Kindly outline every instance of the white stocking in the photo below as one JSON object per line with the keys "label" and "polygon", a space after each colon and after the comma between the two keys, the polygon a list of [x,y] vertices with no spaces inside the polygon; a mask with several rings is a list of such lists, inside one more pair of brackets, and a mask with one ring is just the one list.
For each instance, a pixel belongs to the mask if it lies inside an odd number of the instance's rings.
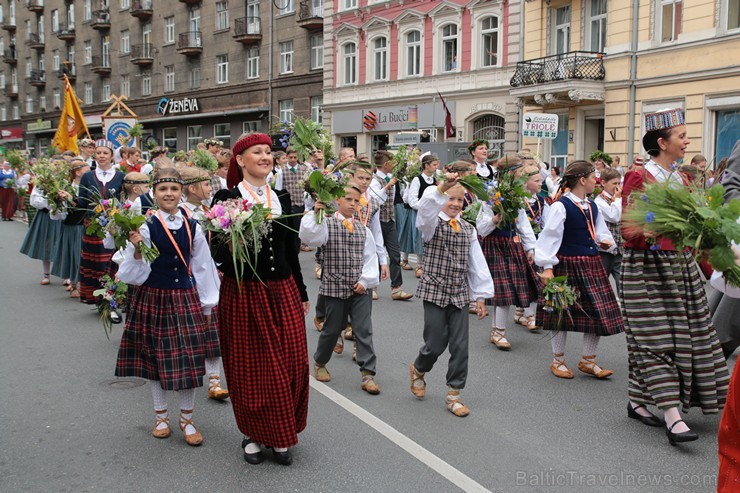
{"label": "white stocking", "polygon": [[583,345],[582,354],[584,357],[589,356],[595,356],[598,345],[600,338],[600,336],[594,334],[584,333],[583,338]]}
{"label": "white stocking", "polygon": [[534,302],[529,305],[529,306],[524,308],[524,316],[527,317],[534,316],[537,304],[538,303]]}
{"label": "white stocking", "polygon": [[167,406],[166,391],[161,386],[159,381],[150,381],[150,387],[153,399],[154,407],[157,417],[160,421],[155,429],[162,430],[168,427],[167,423],[161,421],[168,417]]}
{"label": "white stocking", "polygon": [[[181,415],[186,421],[192,419],[195,397],[195,393],[194,389],[184,389],[179,391]],[[197,430],[191,425],[187,425],[184,431],[186,435],[194,434]],[[183,410],[188,411],[186,414]]]}
{"label": "white stocking", "polygon": [[211,376],[220,376],[220,368],[221,358],[206,358],[205,362],[206,373],[210,379]]}
{"label": "white stocking", "polygon": [[494,311],[493,328],[498,328],[501,333],[504,333],[507,324],[510,306],[495,306]]}
{"label": "white stocking", "polygon": [[551,342],[553,354],[564,354],[566,345],[567,336],[567,332],[561,330],[553,334],[551,338]]}

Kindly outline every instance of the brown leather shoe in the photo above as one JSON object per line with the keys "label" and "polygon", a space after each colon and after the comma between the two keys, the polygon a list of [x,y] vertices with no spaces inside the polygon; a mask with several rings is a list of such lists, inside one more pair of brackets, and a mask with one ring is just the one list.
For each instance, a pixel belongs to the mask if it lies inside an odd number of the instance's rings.
{"label": "brown leather shoe", "polygon": [[[163,418],[157,417],[154,429],[153,428],[152,435],[153,437],[162,439],[167,438],[171,435],[171,430],[169,426],[170,423],[169,416]],[[168,426],[166,428],[158,429],[158,426],[162,423],[164,423]]]}
{"label": "brown leather shoe", "polygon": [[376,395],[380,393],[380,388],[374,380],[374,375],[364,375],[362,379],[361,389],[372,395]]}
{"label": "brown leather shoe", "polygon": [[578,364],[578,369],[582,372],[594,376],[599,379],[604,379],[609,377],[615,373],[611,370],[601,368],[596,364],[595,359],[595,355],[590,356],[582,356],[582,360]]}
{"label": "brown leather shoe", "polygon": [[410,388],[413,395],[418,399],[422,399],[425,397],[426,385],[423,373],[419,373],[415,368],[412,361],[410,364]]}
{"label": "brown leather shoe", "polygon": [[447,409],[456,416],[460,417],[464,417],[469,416],[470,410],[460,399],[460,390],[450,390],[447,395],[446,400]]}
{"label": "brown leather shoe", "polygon": [[342,354],[344,349],[344,343],[342,337],[340,336],[337,341],[333,350],[335,354]]}
{"label": "brown leather shoe", "polygon": [[374,287],[372,297],[373,301],[377,301],[379,298],[378,292],[376,287],[375,289]]}
{"label": "brown leather shoe", "polygon": [[208,398],[211,399],[220,401],[229,398],[229,391],[220,387],[220,379],[217,377],[210,377],[209,380]]}
{"label": "brown leather shoe", "polygon": [[315,379],[321,382],[327,382],[331,381],[331,376],[325,366],[321,366],[317,364],[314,364]]}
{"label": "brown leather shoe", "polygon": [[563,358],[564,354],[560,353],[554,355],[555,360],[551,362],[550,369],[551,371],[556,377],[566,379],[572,379],[574,376],[573,372],[566,366]]}
{"label": "brown leather shoe", "polygon": [[404,261],[399,263],[400,267],[404,270],[413,270],[413,268],[409,265],[407,261]]}
{"label": "brown leather shoe", "polygon": [[420,279],[423,273],[421,266],[417,266],[415,272],[415,277]]}
{"label": "brown leather shoe", "polygon": [[497,328],[492,328],[490,335],[490,342],[495,345],[498,349],[503,351],[507,351],[511,350],[511,344],[507,340],[501,330]]}
{"label": "brown leather shoe", "polygon": [[412,298],[413,298],[413,294],[408,293],[404,292],[401,288],[396,288],[398,289],[393,290],[391,294],[391,298],[394,300],[406,301]]}
{"label": "brown leather shoe", "polygon": [[348,323],[344,332],[343,333],[342,337],[346,340],[354,340],[354,338],[352,329],[352,325]]}
{"label": "brown leather shoe", "polygon": [[184,439],[187,444],[191,446],[198,446],[202,444],[203,438],[200,432],[196,430],[196,432],[189,435],[185,434],[185,430],[188,425],[194,426],[192,419],[184,419],[181,414],[179,421],[179,426],[184,435]]}
{"label": "brown leather shoe", "polygon": [[324,321],[320,320],[316,317],[314,317],[314,324],[318,332],[321,332],[323,329]]}

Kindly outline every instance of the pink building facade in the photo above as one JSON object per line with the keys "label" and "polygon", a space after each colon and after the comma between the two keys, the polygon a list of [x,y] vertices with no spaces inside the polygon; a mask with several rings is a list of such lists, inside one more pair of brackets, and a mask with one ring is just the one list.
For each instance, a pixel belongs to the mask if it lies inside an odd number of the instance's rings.
{"label": "pink building facade", "polygon": [[[517,108],[509,94],[509,83],[520,52],[520,2],[497,0],[328,0],[324,4],[324,83],[323,122],[336,137],[336,146],[353,146],[361,153],[369,153],[387,144],[404,143],[419,139],[422,149],[425,142],[468,142],[479,138],[488,139],[495,154],[516,149]],[[454,137],[446,137],[445,114],[441,99],[445,100],[455,127]]]}

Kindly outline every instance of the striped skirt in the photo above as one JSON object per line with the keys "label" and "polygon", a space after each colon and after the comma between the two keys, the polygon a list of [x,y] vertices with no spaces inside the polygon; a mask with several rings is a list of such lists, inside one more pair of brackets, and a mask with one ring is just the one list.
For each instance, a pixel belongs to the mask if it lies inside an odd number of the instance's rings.
{"label": "striped skirt", "polygon": [[101,238],[84,234],[82,238],[80,267],[79,272],[79,282],[80,302],[87,304],[92,304],[96,303],[97,299],[93,294],[94,291],[100,288],[100,278],[107,274],[114,277],[118,265],[111,261],[114,251],[105,249]]}
{"label": "striped skirt", "polygon": [[164,390],[177,390],[194,388],[202,386],[202,377],[205,373],[205,351],[207,323],[195,288],[183,289],[162,289],[140,286],[137,290],[137,294],[131,302],[130,312],[120,343],[115,373],[116,377],[137,377],[160,382]]}
{"label": "striped skirt", "polygon": [[558,255],[559,263],[552,269],[555,277],[567,275],[569,285],[578,291],[578,302],[580,306],[571,308],[570,316],[563,314],[560,327],[557,326],[557,314],[545,312],[543,308],[544,302],[541,298],[538,303],[537,316],[537,324],[542,326],[545,330],[561,330],[569,332],[578,332],[606,336],[617,334],[625,331],[619,305],[606,273],[600,255],[574,257]]}
{"label": "striped skirt", "polygon": [[219,305],[219,336],[221,343],[224,370],[237,425],[240,431],[258,443],[274,447],[292,447],[298,443],[297,434],[306,428],[309,392],[309,370],[304,318],[299,291],[293,279],[257,281],[243,280],[240,290],[235,279],[224,275],[221,286]]}
{"label": "striped skirt", "polygon": [[22,244],[20,252],[34,259],[45,261],[50,261],[54,258],[55,252],[59,247],[62,222],[57,220],[51,220],[47,209],[40,209],[36,214]]}
{"label": "striped skirt", "polygon": [[486,300],[488,305],[499,306],[508,306],[527,307],[538,299],[541,288],[541,281],[535,270],[534,265],[529,263],[525,252],[521,243],[514,242],[513,238],[507,238],[490,235],[480,239],[482,250],[486,259],[495,287],[493,299]]}
{"label": "striped skirt", "polygon": [[[411,253],[415,252],[414,242],[415,222],[416,217],[414,209],[408,209],[402,204],[398,204],[394,205],[395,223],[401,253]],[[409,223],[410,216],[413,212],[413,223]]]}
{"label": "striped skirt", "polygon": [[724,406],[729,382],[729,374],[717,335],[711,321],[705,290],[696,263],[689,252],[639,250],[625,249],[619,286],[628,350],[629,376],[628,389],[629,399],[637,403],[657,406],[663,410],[680,405],[685,413],[690,407],[699,406],[705,414],[716,413]]}
{"label": "striped skirt", "polygon": [[59,246],[56,251],[53,260],[52,276],[53,275],[63,279],[70,279],[72,283],[77,283],[79,279],[80,260],[81,252],[82,237],[84,233],[84,226],[80,225],[68,225],[62,224],[61,229],[61,237],[59,242]]}
{"label": "striped skirt", "polygon": [[30,193],[24,197],[25,210],[27,218],[28,223],[28,227],[30,228],[37,212],[37,209],[30,204]]}

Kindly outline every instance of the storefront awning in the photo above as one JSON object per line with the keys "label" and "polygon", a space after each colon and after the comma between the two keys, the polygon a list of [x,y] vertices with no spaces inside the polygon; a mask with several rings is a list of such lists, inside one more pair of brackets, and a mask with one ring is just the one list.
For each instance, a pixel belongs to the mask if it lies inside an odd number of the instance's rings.
{"label": "storefront awning", "polygon": [[259,107],[255,108],[248,108],[199,113],[192,113],[179,115],[160,117],[161,116],[141,117],[139,118],[139,122],[143,124],[152,123],[188,120],[194,120],[203,118],[226,117],[243,114],[262,112],[268,112],[270,108],[268,107]]}
{"label": "storefront awning", "polygon": [[0,129],[0,144],[15,142],[23,142],[23,127],[13,127],[11,128]]}

